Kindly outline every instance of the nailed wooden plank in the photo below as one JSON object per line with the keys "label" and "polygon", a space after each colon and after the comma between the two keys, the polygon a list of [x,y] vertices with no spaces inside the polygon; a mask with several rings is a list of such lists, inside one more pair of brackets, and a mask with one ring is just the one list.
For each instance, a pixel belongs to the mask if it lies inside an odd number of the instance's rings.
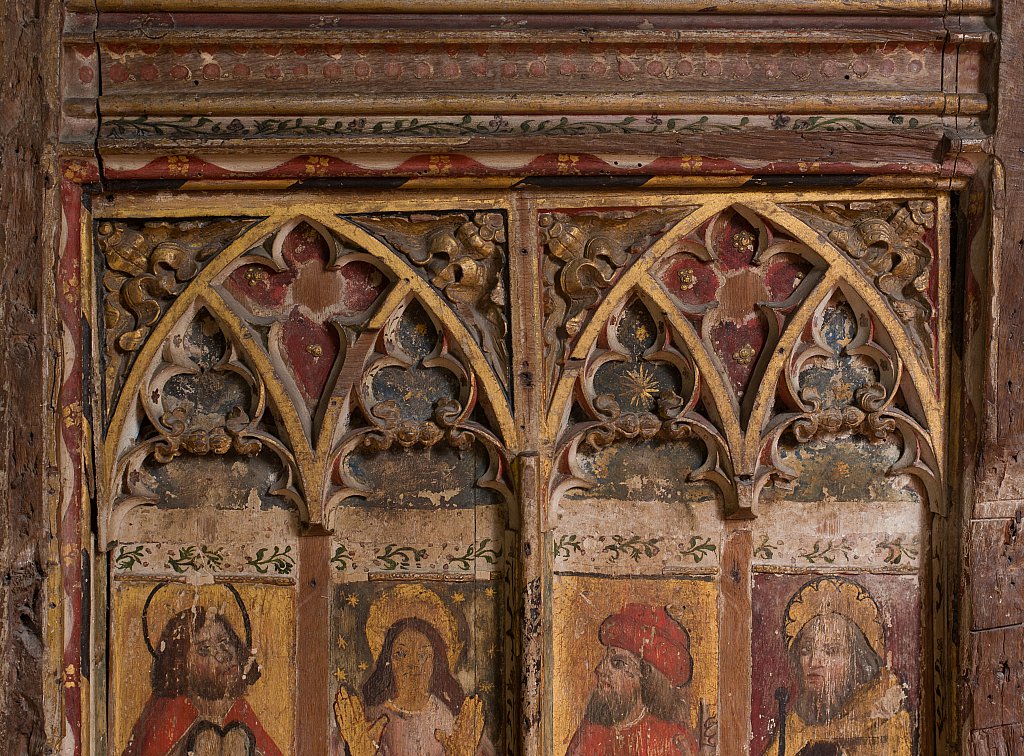
{"label": "nailed wooden plank", "polygon": [[1024,709],[1020,705],[1024,692],[1024,627],[1016,626],[972,633],[970,653],[973,666],[970,678],[974,693],[971,711],[974,730],[980,730],[1011,725],[1020,725],[1024,720]]}
{"label": "nailed wooden plank", "polygon": [[980,630],[1024,623],[1024,535],[1022,531],[1024,514],[1018,509],[1016,516],[1008,519],[975,521],[971,523],[969,533],[969,578],[974,609],[972,628]]}

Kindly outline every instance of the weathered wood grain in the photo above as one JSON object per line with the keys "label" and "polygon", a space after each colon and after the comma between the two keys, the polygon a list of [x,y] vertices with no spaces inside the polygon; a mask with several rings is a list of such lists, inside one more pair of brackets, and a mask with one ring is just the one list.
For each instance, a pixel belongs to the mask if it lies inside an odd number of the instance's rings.
{"label": "weathered wood grain", "polygon": [[970,680],[962,706],[972,729],[968,746],[974,754],[1016,753],[1021,747],[1020,726],[1024,713],[1021,703],[1021,660],[1024,647],[1024,613],[1020,604],[1018,553],[1019,501],[1024,475],[1018,454],[1024,437],[1024,331],[1024,216],[1017,210],[1024,201],[1024,123],[1014,116],[1024,102],[1024,78],[1020,74],[1024,51],[1024,9],[1017,2],[1002,3],[998,98],[994,146],[1005,184],[997,187],[994,201],[996,238],[993,250],[992,296],[989,314],[993,343],[984,401],[984,423],[974,488],[977,498],[973,503],[975,515],[1017,513],[1012,518],[971,523],[967,548],[970,555],[966,580],[970,586],[971,635],[966,674]]}
{"label": "weathered wood grain", "polygon": [[0,595],[0,751],[13,755],[42,752],[44,733],[42,690],[43,684],[45,611],[43,581],[48,569],[46,514],[43,505],[45,424],[55,422],[44,393],[44,362],[49,362],[44,345],[45,292],[51,284],[43,263],[56,243],[55,171],[57,22],[59,2],[16,0],[5,4],[0,19],[0,58],[4,72],[0,89],[0,243],[5,260],[0,270],[0,321],[4,333],[0,341]]}

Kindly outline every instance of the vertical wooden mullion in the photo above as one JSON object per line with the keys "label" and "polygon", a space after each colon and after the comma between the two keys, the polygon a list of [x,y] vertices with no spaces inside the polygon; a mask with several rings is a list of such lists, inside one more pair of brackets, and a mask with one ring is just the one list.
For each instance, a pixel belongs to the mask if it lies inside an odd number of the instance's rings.
{"label": "vertical wooden mullion", "polygon": [[509,223],[510,229],[509,255],[512,349],[512,379],[516,428],[519,434],[518,454],[515,473],[518,519],[517,590],[519,657],[519,712],[518,753],[531,756],[544,753],[546,714],[544,690],[545,608],[545,578],[547,545],[545,539],[543,492],[545,481],[541,432],[544,407],[544,385],[541,289],[541,264],[532,204],[527,196],[517,195],[512,198]]}
{"label": "vertical wooden mullion", "polygon": [[300,536],[296,616],[295,753],[299,756],[327,756],[329,750],[331,707],[329,698],[330,684],[330,564],[330,534],[319,528]]}
{"label": "vertical wooden mullion", "polygon": [[752,537],[749,521],[727,521],[721,562],[720,587],[719,711],[719,755],[724,756],[740,756],[748,753],[751,738],[752,658],[751,648],[752,630]]}

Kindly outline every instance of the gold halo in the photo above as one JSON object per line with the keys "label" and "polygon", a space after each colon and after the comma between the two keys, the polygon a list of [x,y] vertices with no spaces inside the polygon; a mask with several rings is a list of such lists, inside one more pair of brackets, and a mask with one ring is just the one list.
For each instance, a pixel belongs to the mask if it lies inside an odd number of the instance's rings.
{"label": "gold halo", "polygon": [[863,633],[870,646],[880,658],[885,659],[884,634],[879,608],[869,593],[857,583],[841,578],[823,577],[806,584],[790,601],[786,611],[785,628],[787,648],[791,648],[797,636],[806,624],[816,617],[832,613],[839,614],[853,622]]}
{"label": "gold halo", "polygon": [[203,607],[207,611],[214,611],[225,618],[248,649],[251,645],[251,629],[247,610],[240,596],[231,584],[192,585],[180,583],[160,583],[150,593],[143,609],[143,627],[146,642],[151,654],[155,657],[158,652],[161,637],[167,624],[172,617],[191,608]]}
{"label": "gold halo", "polygon": [[405,584],[394,587],[380,596],[371,606],[365,626],[366,637],[375,663],[379,658],[388,629],[397,622],[409,618],[418,618],[428,623],[437,630],[446,645],[449,669],[453,672],[462,650],[458,637],[458,624],[442,599],[436,593],[418,585]]}

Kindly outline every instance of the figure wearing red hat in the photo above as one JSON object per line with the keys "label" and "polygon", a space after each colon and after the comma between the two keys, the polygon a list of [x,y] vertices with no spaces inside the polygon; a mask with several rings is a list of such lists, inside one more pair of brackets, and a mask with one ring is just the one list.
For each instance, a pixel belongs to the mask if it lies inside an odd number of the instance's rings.
{"label": "figure wearing red hat", "polygon": [[606,618],[599,629],[599,639],[606,648],[604,656],[595,671],[597,681],[582,722],[569,745],[567,756],[695,756],[701,751],[689,728],[689,705],[679,689],[690,681],[692,674],[689,634],[664,608],[631,603],[621,611]]}

